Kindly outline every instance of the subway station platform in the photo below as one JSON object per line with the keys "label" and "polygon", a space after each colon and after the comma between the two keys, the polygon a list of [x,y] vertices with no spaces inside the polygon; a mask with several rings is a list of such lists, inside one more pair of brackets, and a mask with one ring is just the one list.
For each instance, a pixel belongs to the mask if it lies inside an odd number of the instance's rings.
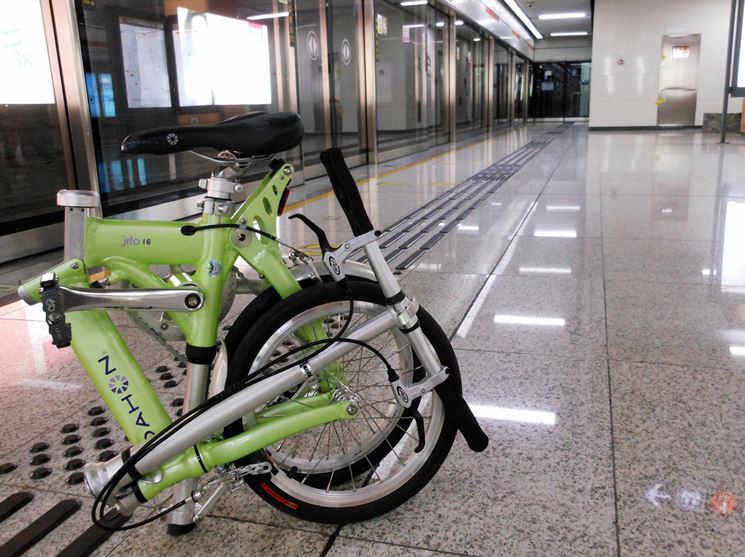
{"label": "subway station platform", "polygon": [[[745,153],[741,144],[718,145],[718,137],[697,132],[589,132],[585,124],[545,124],[487,136],[432,154],[355,169],[363,199],[374,224],[385,231],[383,251],[406,289],[438,319],[452,339],[460,362],[466,396],[492,440],[486,452],[473,454],[459,437],[442,469],[416,497],[392,513],[370,522],[339,527],[295,521],[272,509],[245,488],[232,494],[190,535],[168,538],[164,522],[112,536],[96,549],[96,555],[214,554],[357,555],[737,555],[745,543],[744,414],[745,372]],[[90,527],[90,501],[80,480],[79,466],[122,450],[126,444],[70,350],[52,347],[41,310],[13,300],[0,307],[0,332],[5,363],[0,379],[2,453],[0,457],[0,500],[25,491],[34,499],[0,523],[0,547],[62,500],[80,500],[27,554],[52,555],[66,548]],[[280,224],[281,240],[310,250],[316,239],[286,215],[301,211],[322,225],[333,242],[351,237],[349,226],[326,184],[321,179],[295,189]],[[179,411],[182,370],[171,353],[118,314],[123,334],[174,416]],[[0,268],[1,283],[48,263],[41,256],[25,267]],[[225,322],[226,327],[250,298],[242,295]]]}

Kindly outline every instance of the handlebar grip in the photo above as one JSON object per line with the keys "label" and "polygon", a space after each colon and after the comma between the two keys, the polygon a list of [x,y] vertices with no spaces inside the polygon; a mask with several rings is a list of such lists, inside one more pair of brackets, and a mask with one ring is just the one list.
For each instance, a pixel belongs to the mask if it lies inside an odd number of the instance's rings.
{"label": "handlebar grip", "polygon": [[329,176],[333,190],[349,222],[355,236],[360,236],[374,229],[367,213],[360,195],[358,187],[347,166],[340,148],[330,148],[320,153],[320,158]]}

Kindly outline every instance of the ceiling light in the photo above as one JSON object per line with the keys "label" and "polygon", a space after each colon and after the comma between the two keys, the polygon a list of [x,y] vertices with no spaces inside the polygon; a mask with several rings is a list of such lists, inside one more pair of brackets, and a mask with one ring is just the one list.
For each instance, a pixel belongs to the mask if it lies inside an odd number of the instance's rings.
{"label": "ceiling light", "polygon": [[481,38],[477,37],[473,39],[473,42],[480,42],[481,40]]}
{"label": "ceiling light", "polygon": [[535,37],[537,39],[543,39],[543,36],[540,32],[535,26],[530,19],[521,8],[517,4],[516,0],[505,0],[506,4],[508,5],[521,21]]}
{"label": "ceiling light", "polygon": [[557,37],[578,36],[587,36],[589,32],[585,31],[579,31],[577,32],[555,32],[551,33],[552,38],[553,37]]}
{"label": "ceiling light", "polygon": [[402,6],[409,6],[424,5],[428,3],[428,0],[407,0],[399,3]]}
{"label": "ceiling light", "polygon": [[731,355],[736,356],[745,356],[745,346],[730,346],[729,349]]}
{"label": "ceiling light", "polygon": [[250,16],[245,19],[253,21],[286,17],[289,15],[289,12],[285,11],[284,12],[280,12],[268,14],[265,14]]}
{"label": "ceiling light", "polygon": [[441,28],[445,26],[445,22],[441,21],[439,21],[435,23],[436,27]]}
{"label": "ceiling light", "polygon": [[421,28],[425,27],[425,24],[406,24],[408,25],[403,25],[402,28],[409,29],[417,28]]}
{"label": "ceiling light", "polygon": [[587,15],[585,12],[564,12],[562,13],[552,13],[540,14],[538,18],[541,20],[572,19],[583,18]]}
{"label": "ceiling light", "polygon": [[562,318],[552,318],[527,316],[511,315],[497,314],[494,318],[494,322],[500,324],[528,325],[549,326],[558,326],[563,327],[566,321]]}
{"label": "ceiling light", "polygon": [[556,414],[552,412],[529,410],[509,408],[505,408],[488,405],[480,405],[468,404],[475,416],[487,419],[510,421],[526,423],[549,425],[555,425],[556,421]]}
{"label": "ceiling light", "polygon": [[460,26],[464,24],[463,20],[456,20],[455,23],[456,26]]}

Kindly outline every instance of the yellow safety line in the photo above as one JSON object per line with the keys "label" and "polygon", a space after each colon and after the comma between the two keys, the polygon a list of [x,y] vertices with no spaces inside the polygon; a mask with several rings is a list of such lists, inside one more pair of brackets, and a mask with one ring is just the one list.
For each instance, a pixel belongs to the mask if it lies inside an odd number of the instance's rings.
{"label": "yellow safety line", "polygon": [[[424,164],[443,156],[452,154],[461,150],[473,147],[488,141],[493,137],[489,137],[482,140],[447,151],[415,162],[410,163],[392,170],[379,174],[375,176],[362,179],[357,182],[358,186],[365,185],[370,182],[373,178],[378,179],[383,178],[419,165]],[[322,199],[327,198],[333,195],[333,191],[330,191],[314,196],[305,200],[296,202],[286,206],[285,211],[297,209],[310,203]]]}

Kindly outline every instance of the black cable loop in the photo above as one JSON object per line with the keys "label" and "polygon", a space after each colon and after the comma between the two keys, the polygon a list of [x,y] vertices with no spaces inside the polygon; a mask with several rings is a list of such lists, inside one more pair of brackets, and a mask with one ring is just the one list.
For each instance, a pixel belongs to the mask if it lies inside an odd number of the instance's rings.
{"label": "black cable loop", "polygon": [[[115,489],[122,480],[134,470],[137,463],[160,444],[185,427],[204,412],[239,391],[294,367],[302,365],[336,342],[345,342],[359,345],[369,350],[385,364],[390,378],[396,372],[382,353],[367,343],[354,339],[342,338],[350,324],[354,311],[354,300],[351,288],[347,280],[340,282],[349,297],[350,306],[346,322],[334,338],[313,341],[293,349],[269,362],[237,383],[214,396],[182,416],[146,442],[136,454],[129,457],[109,480],[95,498],[91,510],[92,521],[100,528],[110,531],[122,531],[138,528],[159,519],[187,503],[185,499],[152,516],[133,524],[111,527],[104,521],[105,507],[103,503],[113,497]],[[297,361],[283,366],[276,370],[266,373],[275,364],[309,347],[319,345],[324,346]],[[223,227],[238,227],[235,225],[207,225],[212,228]]]}

